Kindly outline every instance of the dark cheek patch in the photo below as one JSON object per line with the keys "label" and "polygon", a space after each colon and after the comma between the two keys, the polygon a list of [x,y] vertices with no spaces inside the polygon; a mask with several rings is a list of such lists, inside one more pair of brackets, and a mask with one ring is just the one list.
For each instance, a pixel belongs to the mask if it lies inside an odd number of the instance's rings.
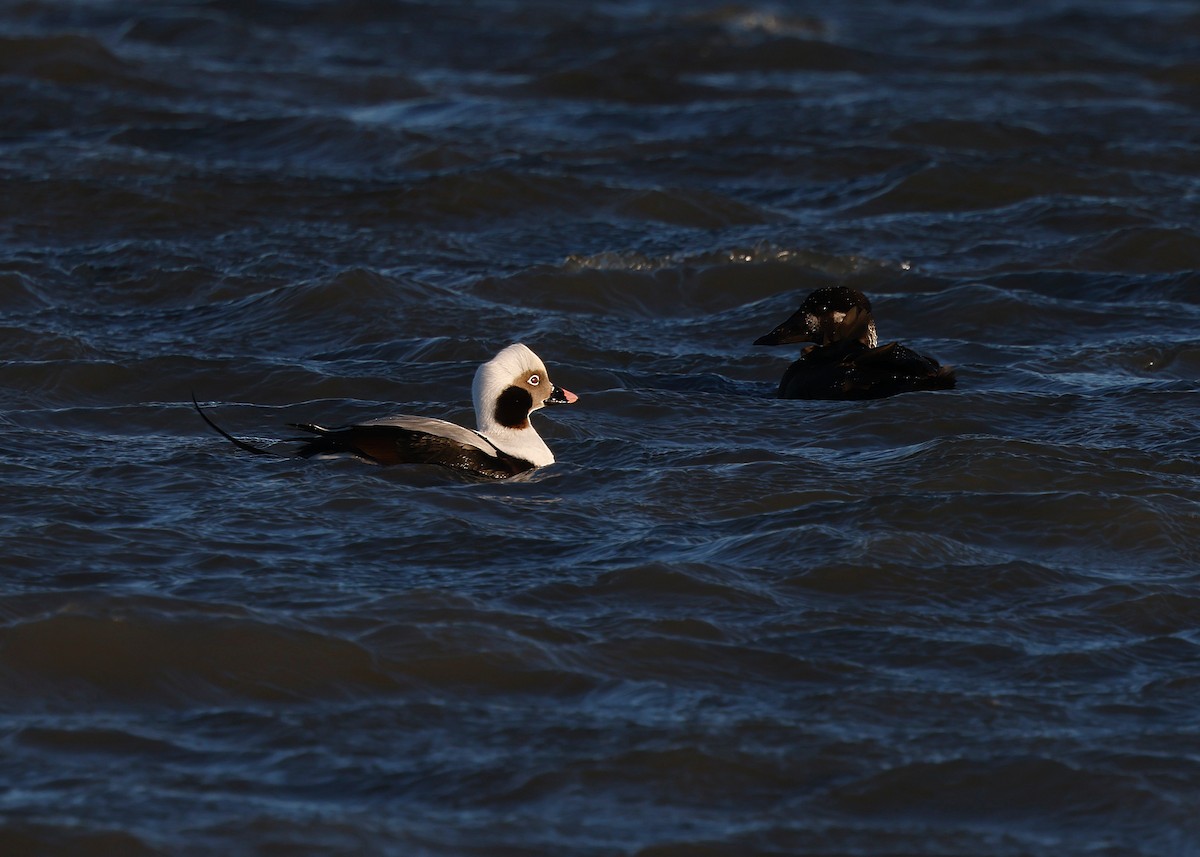
{"label": "dark cheek patch", "polygon": [[531,394],[526,390],[516,386],[510,386],[498,397],[493,415],[499,424],[514,429],[522,429],[528,427],[528,415],[533,403]]}

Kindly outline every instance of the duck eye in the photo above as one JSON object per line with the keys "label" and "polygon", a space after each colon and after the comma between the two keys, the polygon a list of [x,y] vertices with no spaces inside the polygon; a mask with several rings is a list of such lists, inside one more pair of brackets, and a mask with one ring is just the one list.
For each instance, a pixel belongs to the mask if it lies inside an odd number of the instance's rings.
{"label": "duck eye", "polygon": [[538,374],[534,374],[529,377],[528,381],[529,385],[533,386],[537,386],[540,382],[540,378]]}

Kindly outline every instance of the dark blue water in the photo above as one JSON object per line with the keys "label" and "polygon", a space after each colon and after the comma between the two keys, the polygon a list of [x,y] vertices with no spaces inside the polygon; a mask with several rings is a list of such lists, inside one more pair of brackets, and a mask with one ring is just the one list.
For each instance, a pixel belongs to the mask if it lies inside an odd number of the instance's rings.
{"label": "dark blue water", "polygon": [[[1200,332],[1200,10],[1191,2],[862,3],[206,2],[26,2],[0,6],[0,743],[0,852],[6,855],[285,854],[496,855],[1200,855]],[[559,463],[507,482],[475,483],[435,469],[250,457],[209,432],[190,407],[192,390],[239,437],[286,438],[288,421],[339,423],[402,411],[470,423],[474,368],[512,341],[527,342],[580,402],[533,418]],[[751,346],[821,285],[858,287],[871,297],[883,342],[898,340],[957,368],[958,389],[864,402],[776,401],[773,390],[796,351]]]}

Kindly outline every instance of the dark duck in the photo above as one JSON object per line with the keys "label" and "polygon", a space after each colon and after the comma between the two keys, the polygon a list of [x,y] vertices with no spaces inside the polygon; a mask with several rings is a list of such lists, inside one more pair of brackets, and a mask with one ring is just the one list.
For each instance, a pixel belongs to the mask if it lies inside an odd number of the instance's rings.
{"label": "dark duck", "polygon": [[[529,421],[532,413],[546,405],[574,403],[578,396],[552,383],[541,359],[525,345],[518,343],[506,347],[477,370],[472,388],[478,430],[472,430],[444,420],[420,416],[398,415],[332,428],[310,423],[290,424],[311,436],[292,439],[302,445],[292,453],[300,457],[350,456],[379,465],[414,464],[435,464],[483,478],[504,478],[554,463],[555,457]],[[193,405],[210,427],[242,449],[259,454],[276,454],[272,451],[234,437],[209,419],[193,396]]]}
{"label": "dark duck", "polygon": [[840,286],[819,289],[811,293],[793,315],[769,333],[756,340],[755,345],[778,345],[801,342],[813,342],[785,372],[779,385],[778,397],[788,399],[858,400],[880,398],[911,391],[948,389],[954,387],[956,378],[952,369],[897,343],[879,345],[876,327],[868,299],[860,291]]}

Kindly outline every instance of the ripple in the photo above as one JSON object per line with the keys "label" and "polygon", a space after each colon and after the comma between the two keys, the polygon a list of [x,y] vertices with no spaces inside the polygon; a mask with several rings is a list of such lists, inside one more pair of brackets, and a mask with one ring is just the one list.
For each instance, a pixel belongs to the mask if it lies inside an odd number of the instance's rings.
{"label": "ripple", "polygon": [[13,700],[33,694],[45,698],[88,700],[94,705],[137,702],[181,706],[232,698],[267,700],[339,697],[347,693],[384,690],[396,687],[395,680],[377,670],[366,651],[347,641],[254,619],[237,609],[224,616],[208,607],[195,613],[185,605],[121,603],[90,607],[68,601],[56,609],[5,623],[0,660],[8,677],[6,695]]}

